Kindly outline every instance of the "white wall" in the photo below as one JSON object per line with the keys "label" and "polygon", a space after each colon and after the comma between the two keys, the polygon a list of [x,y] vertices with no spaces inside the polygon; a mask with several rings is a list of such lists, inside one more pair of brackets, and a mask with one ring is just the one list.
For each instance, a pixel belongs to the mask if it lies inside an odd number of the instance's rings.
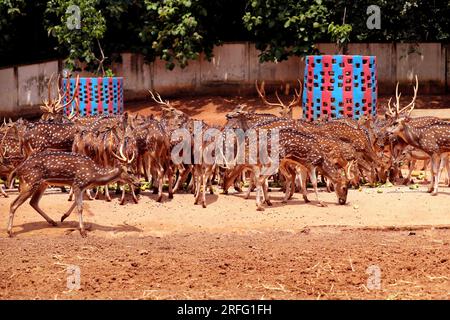
{"label": "white wall", "polygon": [[[203,55],[197,61],[190,61],[188,66],[183,69],[177,67],[171,71],[165,69],[165,61],[158,60],[150,64],[146,64],[142,56],[129,53],[122,53],[122,62],[114,65],[113,69],[116,74],[124,77],[124,93],[126,101],[148,99],[148,89],[155,90],[166,96],[193,94],[228,94],[235,95],[255,93],[254,85],[256,80],[265,80],[269,91],[271,87],[288,89],[295,85],[298,79],[303,79],[304,65],[303,59],[296,57],[277,63],[259,63],[259,53],[253,44],[245,42],[227,44],[214,48],[214,57],[208,62]],[[435,93],[443,94],[450,82],[450,72],[446,73],[446,64],[450,66],[449,46],[436,43],[425,43],[417,44],[364,43],[349,45],[349,54],[373,55],[377,56],[379,94],[391,94],[395,87],[396,81],[399,81],[403,92],[411,90],[412,76],[417,73],[420,81],[419,94]],[[42,98],[47,96],[47,81],[52,73],[57,73],[59,64],[57,60],[44,63],[0,69],[0,116],[14,116],[38,113]],[[334,44],[322,43],[317,45],[322,54],[337,54],[337,49]]]}

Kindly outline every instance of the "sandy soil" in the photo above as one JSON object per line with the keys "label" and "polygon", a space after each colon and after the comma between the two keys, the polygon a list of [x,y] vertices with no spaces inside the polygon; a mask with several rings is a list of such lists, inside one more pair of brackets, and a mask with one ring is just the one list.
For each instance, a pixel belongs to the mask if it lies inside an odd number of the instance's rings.
{"label": "sandy soil", "polygon": [[[85,220],[89,230],[87,239],[81,238],[77,229],[76,212],[58,227],[51,227],[26,203],[17,211],[14,226],[15,238],[7,238],[5,230],[10,203],[18,193],[10,192],[10,198],[0,198],[0,299],[71,299],[102,298],[121,299],[270,299],[275,298],[298,299],[411,299],[450,298],[450,217],[449,213],[450,188],[442,186],[438,196],[433,197],[426,193],[426,186],[422,185],[416,191],[403,186],[384,188],[365,188],[350,191],[347,205],[338,205],[334,194],[321,191],[319,196],[328,206],[319,208],[314,201],[305,205],[299,193],[287,204],[281,204],[282,193],[275,189],[270,193],[275,205],[257,213],[253,194],[248,201],[239,193],[207,195],[208,208],[193,205],[193,195],[184,193],[176,194],[174,199],[156,203],[154,195],[146,191],[141,194],[139,204],[132,203],[130,197],[125,206],[120,206],[116,197],[109,203],[102,200],[85,201]],[[174,101],[195,117],[214,123],[223,122],[223,114],[232,109],[236,102],[220,98],[187,103],[187,99]],[[42,199],[41,208],[57,221],[70,204],[65,193],[50,189]],[[77,290],[69,290],[67,286],[67,265],[80,267],[81,287]],[[380,287],[370,287],[370,268],[380,268]],[[139,113],[158,113],[158,107],[146,105],[132,108]]]}

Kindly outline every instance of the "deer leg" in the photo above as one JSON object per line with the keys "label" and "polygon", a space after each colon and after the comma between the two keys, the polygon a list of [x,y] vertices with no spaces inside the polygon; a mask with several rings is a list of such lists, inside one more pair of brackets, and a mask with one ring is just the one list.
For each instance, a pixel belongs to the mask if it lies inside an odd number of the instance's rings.
{"label": "deer leg", "polygon": [[74,209],[76,205],[76,202],[73,202],[73,203],[66,213],[65,212],[61,218],[61,222],[62,222],[67,218],[68,218]]}
{"label": "deer leg", "polygon": [[4,186],[0,186],[0,191],[2,195],[6,198],[8,198],[9,197],[7,193],[5,191],[3,187]]}
{"label": "deer leg", "polygon": [[191,194],[196,194],[196,185],[197,178],[198,178],[196,174],[192,174],[191,177],[191,179],[188,185],[188,192],[193,193]]}
{"label": "deer leg", "polygon": [[200,169],[196,168],[195,170],[194,168],[194,173],[192,177],[192,180],[194,180],[195,191],[194,196],[194,200],[195,198],[194,204],[197,205],[199,200],[201,188],[201,178]]}
{"label": "deer leg", "polygon": [[326,179],[326,190],[329,194],[330,193],[332,192],[331,185],[331,181],[328,179]]}
{"label": "deer leg", "polygon": [[135,191],[135,187],[133,185],[129,185],[131,190],[132,196],[133,201],[137,204],[138,202],[138,198]]}
{"label": "deer leg", "polygon": [[314,190],[316,198],[316,202],[317,201],[319,206],[322,207],[326,207],[326,206],[323,202],[319,200],[318,192],[317,179],[316,170],[317,169],[313,168],[310,173],[310,177]]}
{"label": "deer leg", "polygon": [[447,183],[450,188],[450,156],[448,155],[447,154],[446,164],[447,178],[446,185]]}
{"label": "deer leg", "polygon": [[124,205],[125,201],[125,194],[126,196],[125,186],[123,186],[121,192],[121,196],[119,204],[122,205]]}
{"label": "deer leg", "polygon": [[95,198],[95,196],[92,196],[91,191],[92,190],[88,189],[86,190],[86,194],[89,200],[94,200]]}
{"label": "deer leg", "polygon": [[72,201],[73,199],[73,193],[74,195],[73,190],[73,188],[71,188],[69,193],[68,200],[68,201]]}
{"label": "deer leg", "polygon": [[213,186],[213,182],[214,176],[209,175],[211,176],[208,179],[208,183],[207,183],[210,195],[213,195],[214,193]]}
{"label": "deer leg", "polygon": [[272,206],[273,205],[270,200],[270,197],[268,193],[269,187],[268,180],[268,176],[261,178],[263,179],[261,183],[262,187],[263,194],[264,198],[264,200],[268,206]]}
{"label": "deer leg", "polygon": [[206,208],[206,193],[208,178],[208,176],[206,172],[204,172],[201,176],[202,195],[202,207],[205,208]]}
{"label": "deer leg", "polygon": [[289,196],[287,200],[293,199],[292,198],[295,192],[296,186],[296,182],[295,184],[296,178],[296,174],[295,170],[291,167],[290,166],[289,171],[291,176],[291,180],[290,182],[291,186],[290,187],[290,191]]}
{"label": "deer leg", "polygon": [[434,153],[431,157],[431,181],[428,189],[428,193],[433,193],[435,192],[434,188],[435,186],[436,172],[437,167],[438,169],[439,164],[435,162],[438,162],[438,159],[436,159],[436,155]]}
{"label": "deer leg", "polygon": [[173,199],[174,190],[173,185],[173,174],[172,170],[169,164],[167,172],[168,178],[168,197],[169,199]]}
{"label": "deer leg", "polygon": [[285,195],[283,201],[282,199],[282,203],[287,203],[287,201],[291,192],[292,184],[292,175],[290,171],[286,168],[285,164],[280,164],[279,169],[281,174],[285,179]]}
{"label": "deer leg", "polygon": [[109,186],[107,184],[104,186],[104,190],[106,199],[107,202],[111,202],[112,201],[111,197],[109,193]]}
{"label": "deer leg", "polygon": [[38,205],[41,198],[48,186],[44,183],[37,188],[37,189],[32,196],[30,201],[30,205],[50,224],[57,227],[57,223],[53,220],[46,214],[40,209],[39,205]]}
{"label": "deer leg", "polygon": [[405,178],[403,183],[404,185],[408,185],[410,183],[411,179],[412,172],[414,169],[416,164],[416,160],[410,160],[408,164],[408,174],[406,178]]}
{"label": "deer leg", "polygon": [[161,202],[162,200],[163,183],[164,181],[164,171],[162,167],[158,167],[157,171],[158,183],[158,193],[157,202]]}
{"label": "deer leg", "polygon": [[249,199],[250,195],[254,185],[255,185],[255,175],[253,171],[250,172],[250,177],[247,190],[246,189],[245,199]]}
{"label": "deer leg", "polygon": [[77,188],[74,192],[75,194],[75,202],[77,207],[79,222],[80,233],[83,238],[87,236],[87,234],[84,227],[83,216],[83,197],[82,197],[84,190],[81,190]]}
{"label": "deer leg", "polygon": [[297,173],[299,178],[300,187],[303,197],[305,203],[309,203],[310,201],[307,196],[307,173],[303,168],[299,167],[297,167],[296,170]]}
{"label": "deer leg", "polygon": [[20,193],[16,199],[11,203],[10,209],[9,222],[8,220],[7,232],[10,238],[11,237],[13,236],[12,228],[13,224],[14,215],[16,211],[36,190],[38,186],[36,186],[32,187],[23,183],[21,187],[21,189]]}
{"label": "deer leg", "polygon": [[441,156],[437,156],[436,155],[437,159],[434,163],[435,166],[434,171],[435,177],[434,182],[434,186],[433,190],[432,195],[435,196],[438,194],[438,187],[440,180],[441,173],[443,168],[445,164],[445,155],[439,155]]}
{"label": "deer leg", "polygon": [[190,169],[185,167],[186,166],[182,166],[179,170],[179,174],[174,187],[173,190],[174,193],[178,191],[185,181],[186,181],[187,177],[191,170]]}
{"label": "deer leg", "polygon": [[265,210],[263,206],[262,205],[261,199],[262,187],[262,182],[260,173],[260,169],[259,167],[255,167],[254,172],[256,188],[256,202],[257,210],[259,211],[263,211]]}

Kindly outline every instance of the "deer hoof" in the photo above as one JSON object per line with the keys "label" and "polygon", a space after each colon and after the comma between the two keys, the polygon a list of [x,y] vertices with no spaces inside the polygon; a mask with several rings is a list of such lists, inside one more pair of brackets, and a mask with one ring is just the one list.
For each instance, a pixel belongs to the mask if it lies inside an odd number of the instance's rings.
{"label": "deer hoof", "polygon": [[57,226],[58,225],[57,222],[56,222],[52,220],[47,222],[49,223],[49,224],[53,226]]}
{"label": "deer hoof", "polygon": [[158,202],[162,202],[162,196],[159,196],[156,201]]}
{"label": "deer hoof", "polygon": [[426,191],[429,193],[433,193],[434,192],[434,188],[430,188]]}
{"label": "deer hoof", "polygon": [[106,200],[107,202],[111,202],[111,198],[107,198]]}
{"label": "deer hoof", "polygon": [[168,197],[169,199],[173,199],[173,193],[169,193]]}
{"label": "deer hoof", "polygon": [[281,203],[285,204],[289,201],[286,200],[282,200]]}
{"label": "deer hoof", "polygon": [[327,205],[322,202],[319,202],[318,205],[320,207],[327,207]]}
{"label": "deer hoof", "polygon": [[270,200],[267,200],[266,203],[268,206],[273,206],[273,205]]}
{"label": "deer hoof", "polygon": [[80,233],[81,237],[86,238],[87,236],[87,232],[84,230],[80,230]]}
{"label": "deer hoof", "polygon": [[435,191],[434,191],[430,194],[433,196],[437,196],[439,194]]}
{"label": "deer hoof", "polygon": [[13,237],[13,233],[12,230],[8,230],[7,233],[8,233],[8,237],[12,238]]}
{"label": "deer hoof", "polygon": [[202,207],[205,208],[206,208],[206,204],[204,203],[202,203]]}
{"label": "deer hoof", "polygon": [[259,206],[257,207],[257,211],[265,211],[265,209],[263,207]]}

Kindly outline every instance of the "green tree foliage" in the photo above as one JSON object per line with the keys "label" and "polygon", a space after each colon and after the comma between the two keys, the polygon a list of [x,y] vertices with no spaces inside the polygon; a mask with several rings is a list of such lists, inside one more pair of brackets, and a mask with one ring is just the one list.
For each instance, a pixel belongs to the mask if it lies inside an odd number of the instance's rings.
{"label": "green tree foliage", "polygon": [[[57,40],[59,44],[59,48],[63,53],[67,54],[66,65],[73,70],[76,66],[77,61],[87,63],[88,67],[92,70],[98,58],[95,53],[99,43],[106,31],[106,21],[104,13],[100,9],[101,0],[50,0],[46,9],[47,24],[49,35],[54,36]],[[75,5],[79,7],[80,17],[80,28],[76,27],[74,21],[74,13],[68,10],[70,5]]]}
{"label": "green tree foliage", "polygon": [[292,55],[304,55],[316,52],[315,43],[322,38],[327,31],[328,25],[329,10],[321,0],[250,0],[243,18],[244,24],[249,31],[253,32],[256,40],[256,46],[261,52],[260,57],[261,61],[278,61],[286,59]]}
{"label": "green tree foliage", "polygon": [[[8,65],[58,57],[66,58],[69,65],[75,67],[75,61],[85,62],[90,70],[98,70],[99,42],[108,58],[105,62],[106,67],[122,52],[135,52],[144,54],[149,62],[162,57],[167,63],[167,67],[171,69],[178,65],[183,67],[201,54],[210,59],[213,47],[226,41],[253,41],[261,52],[261,61],[280,61],[294,55],[301,56],[317,52],[315,44],[319,42],[335,42],[344,47],[349,42],[450,41],[450,1],[422,0],[190,0],[0,0],[0,65]],[[381,16],[381,30],[367,28],[367,9],[369,5],[379,5]],[[80,6],[81,28],[75,31],[67,27],[67,20],[71,14],[66,10],[72,4]],[[347,15],[343,24],[344,9]]]}
{"label": "green tree foliage", "polygon": [[208,59],[211,57],[213,47],[218,41],[209,35],[208,28],[208,13],[204,5],[209,0],[172,0],[156,1],[144,0],[147,14],[143,28],[140,34],[142,39],[150,48],[143,50],[147,58],[152,61],[155,57],[159,57],[167,62],[167,68],[173,69],[177,63],[183,68],[187,65],[189,60],[197,59],[203,51]]}
{"label": "green tree foliage", "polygon": [[[450,1],[446,0],[410,0],[406,1],[374,0],[326,0],[330,2],[327,6],[333,5],[336,9],[333,12],[332,20],[335,21],[341,17],[345,6],[347,9],[347,15],[346,22],[352,25],[353,31],[349,41],[354,42],[386,42],[401,41],[414,42],[447,41],[450,39]],[[381,29],[368,29],[366,23],[368,15],[366,11],[369,5],[375,5],[380,8],[381,20]]]}

